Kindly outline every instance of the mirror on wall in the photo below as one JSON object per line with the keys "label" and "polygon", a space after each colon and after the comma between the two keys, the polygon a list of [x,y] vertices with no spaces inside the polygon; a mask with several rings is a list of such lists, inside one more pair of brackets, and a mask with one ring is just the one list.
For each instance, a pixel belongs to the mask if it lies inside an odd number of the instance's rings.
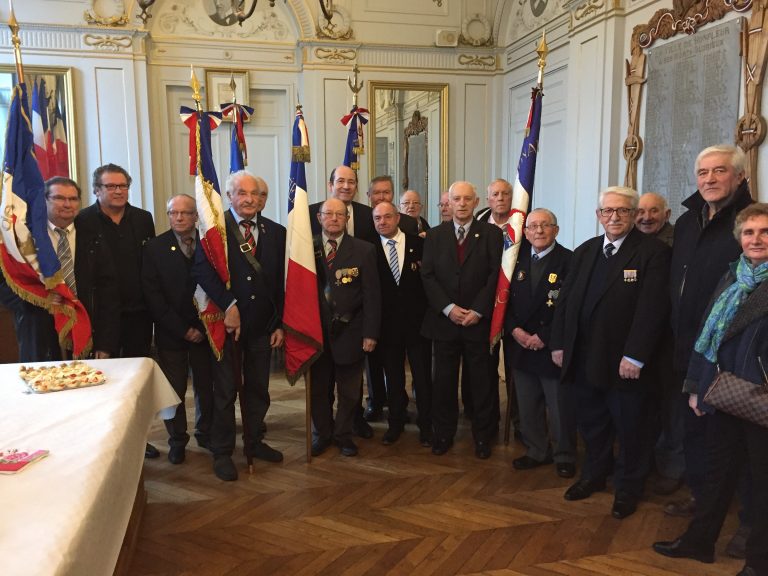
{"label": "mirror on wall", "polygon": [[431,223],[439,223],[439,209],[437,205],[442,191],[447,189],[448,179],[447,143],[448,139],[448,84],[438,84],[371,81],[369,85],[370,120],[369,165],[371,178],[381,175],[391,175],[395,184],[396,200],[406,190],[416,190],[422,196],[422,215]]}
{"label": "mirror on wall", "polygon": [[[27,89],[28,108],[35,138],[35,155],[44,179],[56,176],[65,176],[77,181],[76,143],[72,80],[72,68],[59,67],[24,66],[24,77]],[[0,126],[6,127],[13,88],[18,81],[15,66],[0,65]],[[0,157],[5,158],[5,137],[0,140]]]}

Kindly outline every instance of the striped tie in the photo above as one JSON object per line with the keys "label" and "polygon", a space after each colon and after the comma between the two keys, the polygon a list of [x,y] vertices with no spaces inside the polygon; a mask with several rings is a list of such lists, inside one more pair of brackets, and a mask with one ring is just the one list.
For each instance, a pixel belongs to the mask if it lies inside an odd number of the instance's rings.
{"label": "striped tie", "polygon": [[604,248],[605,257],[609,259],[612,255],[615,249],[615,245],[611,243],[608,243]]}
{"label": "striped tie", "polygon": [[337,241],[333,239],[328,240],[329,249],[326,255],[326,262],[329,270],[332,269],[333,263],[336,256],[337,248]]}
{"label": "striped tie", "polygon": [[389,246],[389,261],[390,267],[395,283],[399,285],[400,277],[400,273],[398,257],[396,246],[396,241],[393,239],[389,239],[387,243]]}
{"label": "striped tie", "polygon": [[[251,255],[255,255],[256,251],[256,246],[253,235],[251,229],[254,224],[252,220],[243,220],[239,223],[243,230],[243,237],[250,250],[244,250],[246,251],[250,251]],[[243,249],[241,246],[241,250]]]}
{"label": "striped tie", "polygon": [[458,234],[457,238],[458,244],[462,244],[465,238],[465,230],[464,226],[459,226],[457,230]]}
{"label": "striped tie", "polygon": [[60,262],[61,272],[65,282],[70,289],[74,296],[77,296],[74,271],[74,264],[72,254],[67,236],[67,230],[57,227],[56,226],[55,230],[59,236],[57,247],[57,256]]}

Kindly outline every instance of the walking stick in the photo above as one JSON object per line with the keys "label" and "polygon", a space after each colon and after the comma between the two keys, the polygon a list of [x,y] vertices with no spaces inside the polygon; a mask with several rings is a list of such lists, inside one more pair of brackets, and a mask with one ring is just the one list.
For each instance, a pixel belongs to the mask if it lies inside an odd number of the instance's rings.
{"label": "walking stick", "polygon": [[306,414],[305,418],[306,438],[306,453],[307,463],[311,463],[312,459],[311,448],[312,441],[311,434],[311,378],[310,371],[308,370],[304,373],[305,385],[305,398]]}
{"label": "walking stick", "polygon": [[251,450],[251,440],[249,426],[247,417],[246,402],[244,391],[244,387],[242,365],[242,353],[239,341],[236,340],[232,332],[227,336],[231,339],[233,354],[232,362],[233,370],[233,376],[235,380],[237,394],[240,402],[240,406],[244,444],[244,449],[246,456],[248,466],[249,474],[253,474],[253,458]]}

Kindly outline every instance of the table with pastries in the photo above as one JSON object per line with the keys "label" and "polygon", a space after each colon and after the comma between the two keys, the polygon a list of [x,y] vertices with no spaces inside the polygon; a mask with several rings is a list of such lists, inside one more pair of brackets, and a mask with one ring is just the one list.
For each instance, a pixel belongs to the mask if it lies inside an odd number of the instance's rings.
{"label": "table with pastries", "polygon": [[179,399],[155,362],[147,358],[104,360],[87,360],[88,364],[104,373],[107,381],[102,385],[41,394],[31,393],[19,375],[19,364],[0,364],[0,452],[15,449],[20,451],[49,450],[49,455],[15,474],[0,476],[0,575],[108,575],[123,572],[129,561],[127,538],[130,523],[135,530],[146,496],[143,486],[142,469],[147,432],[154,418],[171,417]]}

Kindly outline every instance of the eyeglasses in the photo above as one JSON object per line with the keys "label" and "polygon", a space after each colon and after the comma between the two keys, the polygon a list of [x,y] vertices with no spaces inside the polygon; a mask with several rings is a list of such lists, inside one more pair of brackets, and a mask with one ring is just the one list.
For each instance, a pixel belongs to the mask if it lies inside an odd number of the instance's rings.
{"label": "eyeglasses", "polygon": [[450,203],[448,202],[441,202],[436,205],[440,208],[449,207],[450,205]]}
{"label": "eyeglasses", "polygon": [[129,184],[116,184],[111,183],[107,184],[100,184],[99,186],[104,189],[110,192],[114,192],[117,190],[125,191],[129,190],[130,186]]}
{"label": "eyeglasses", "polygon": [[417,201],[404,201],[399,204],[402,206],[421,206],[421,202]]}
{"label": "eyeglasses", "polygon": [[337,218],[342,219],[347,217],[347,213],[345,212],[320,212],[321,215],[328,218]]}
{"label": "eyeglasses", "polygon": [[532,232],[538,229],[547,230],[556,227],[556,224],[546,223],[537,223],[533,224],[530,224],[525,227],[527,230]]}
{"label": "eyeglasses", "polygon": [[190,217],[194,216],[197,213],[193,211],[179,211],[171,210],[173,211],[168,211],[167,213],[170,217],[174,218],[179,216]]}
{"label": "eyeglasses", "polygon": [[623,207],[621,208],[603,208],[599,209],[600,215],[603,217],[608,218],[612,217],[614,213],[618,214],[621,217],[625,217],[632,213],[634,209],[628,208]]}
{"label": "eyeglasses", "polygon": [[80,202],[80,198],[76,196],[74,197],[66,197],[58,195],[54,195],[47,198],[55,202],[65,203],[67,202],[78,203]]}

